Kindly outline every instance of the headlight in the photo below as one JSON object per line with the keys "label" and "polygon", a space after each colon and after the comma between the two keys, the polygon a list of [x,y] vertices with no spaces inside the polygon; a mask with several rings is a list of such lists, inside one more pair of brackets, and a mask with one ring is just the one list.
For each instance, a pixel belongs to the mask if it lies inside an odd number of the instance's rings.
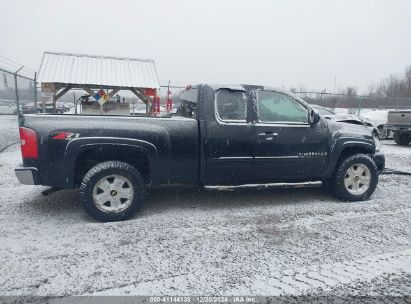
{"label": "headlight", "polygon": [[377,152],[381,150],[382,147],[381,144],[380,140],[376,137],[374,136],[375,147],[375,151]]}

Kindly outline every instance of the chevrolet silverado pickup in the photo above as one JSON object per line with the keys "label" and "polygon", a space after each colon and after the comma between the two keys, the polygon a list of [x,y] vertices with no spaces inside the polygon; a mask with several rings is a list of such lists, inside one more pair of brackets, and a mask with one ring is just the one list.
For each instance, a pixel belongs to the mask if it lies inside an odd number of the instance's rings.
{"label": "chevrolet silverado pickup", "polygon": [[377,139],[362,125],[351,124],[325,119],[301,99],[287,92],[268,87],[249,85],[218,85],[203,84],[185,88],[180,95],[181,103],[176,114],[169,117],[136,117],[73,115],[20,115],[20,133],[23,164],[14,171],[22,184],[42,185],[60,188],[79,188],[82,205],[91,216],[100,221],[115,221],[130,218],[139,205],[149,187],[164,184],[185,184],[211,188],[265,185],[287,187],[319,186],[323,183],[327,184],[338,199],[348,201],[367,200],[377,187],[379,173],[384,169],[385,159]]}
{"label": "chevrolet silverado pickup", "polygon": [[387,124],[383,126],[385,129],[393,131],[394,135],[393,137],[395,142],[400,145],[408,145],[411,141],[411,111],[389,111],[388,114]]}

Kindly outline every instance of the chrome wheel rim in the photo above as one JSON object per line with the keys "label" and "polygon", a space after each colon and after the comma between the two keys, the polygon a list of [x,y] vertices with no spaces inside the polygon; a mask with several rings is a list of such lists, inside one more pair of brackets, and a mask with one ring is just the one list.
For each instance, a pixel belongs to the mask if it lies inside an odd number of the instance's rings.
{"label": "chrome wheel rim", "polygon": [[117,175],[112,175],[101,178],[95,185],[93,191],[93,200],[96,207],[100,210],[107,213],[118,213],[123,211],[127,209],[131,204],[134,196],[134,192],[133,187],[131,183],[128,179],[123,176]]}
{"label": "chrome wheel rim", "polygon": [[346,172],[344,179],[344,183],[346,190],[350,193],[354,195],[361,195],[365,193],[369,189],[371,181],[371,173],[369,169],[366,165],[362,164],[355,164],[350,166]]}
{"label": "chrome wheel rim", "polygon": [[379,140],[380,139],[386,139],[388,136],[388,131],[385,129],[384,129],[380,130]]}

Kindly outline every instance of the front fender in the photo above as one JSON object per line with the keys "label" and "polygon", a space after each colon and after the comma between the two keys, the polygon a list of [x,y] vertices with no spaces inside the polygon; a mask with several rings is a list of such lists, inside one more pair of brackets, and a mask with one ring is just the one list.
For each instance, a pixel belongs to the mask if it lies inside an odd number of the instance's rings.
{"label": "front fender", "polygon": [[155,182],[160,179],[159,173],[162,166],[157,149],[152,143],[146,141],[126,138],[98,137],[85,137],[81,138],[77,138],[70,141],[66,147],[64,155],[64,161],[63,165],[65,172],[69,172],[66,178],[66,182],[70,185],[74,185],[74,173],[75,163],[79,154],[88,149],[93,149],[101,147],[108,147],[112,146],[117,148],[122,146],[134,149],[144,154],[148,158],[151,171],[151,177],[154,183]]}
{"label": "front fender", "polygon": [[330,153],[329,165],[326,171],[325,176],[328,178],[332,176],[342,153],[347,149],[354,149],[360,152],[371,154],[375,154],[375,144],[372,139],[353,139],[351,138],[349,139],[342,137],[337,139]]}

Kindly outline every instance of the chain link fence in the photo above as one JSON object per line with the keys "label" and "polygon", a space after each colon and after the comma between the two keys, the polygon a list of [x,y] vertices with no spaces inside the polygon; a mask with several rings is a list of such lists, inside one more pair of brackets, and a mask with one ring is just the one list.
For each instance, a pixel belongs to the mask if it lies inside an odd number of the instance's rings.
{"label": "chain link fence", "polygon": [[350,113],[360,113],[362,109],[389,110],[411,109],[411,97],[385,97],[377,96],[353,95],[324,92],[316,92],[308,91],[306,92],[292,92],[310,104],[314,104],[332,109],[340,108],[345,109]]}
{"label": "chain link fence", "polygon": [[[407,109],[411,109],[411,97],[386,97],[342,94],[335,93],[310,91],[292,92],[296,95],[300,97],[310,104],[314,104],[333,109],[342,108],[351,113],[360,113],[362,109],[384,109],[388,110]],[[17,114],[17,102],[22,113],[36,113],[42,110],[38,108],[37,102],[41,97],[41,92],[36,87],[35,72],[32,78],[0,67],[0,115],[13,115]],[[163,106],[166,104],[167,98],[171,97],[174,109],[180,104],[179,93],[191,83],[187,83],[172,81],[163,82],[158,92]],[[75,90],[63,97],[61,102],[69,103],[74,106],[78,98],[86,93],[80,90]],[[142,103],[133,95],[125,95],[122,99],[131,104],[138,106]]]}
{"label": "chain link fence", "polygon": [[30,78],[26,76],[20,75],[16,72],[14,72],[1,68],[0,69],[0,115],[16,115],[18,111],[17,110],[17,104],[19,104],[20,111],[23,111],[23,108],[26,109],[30,107],[34,108],[37,95],[37,91],[34,78]]}

